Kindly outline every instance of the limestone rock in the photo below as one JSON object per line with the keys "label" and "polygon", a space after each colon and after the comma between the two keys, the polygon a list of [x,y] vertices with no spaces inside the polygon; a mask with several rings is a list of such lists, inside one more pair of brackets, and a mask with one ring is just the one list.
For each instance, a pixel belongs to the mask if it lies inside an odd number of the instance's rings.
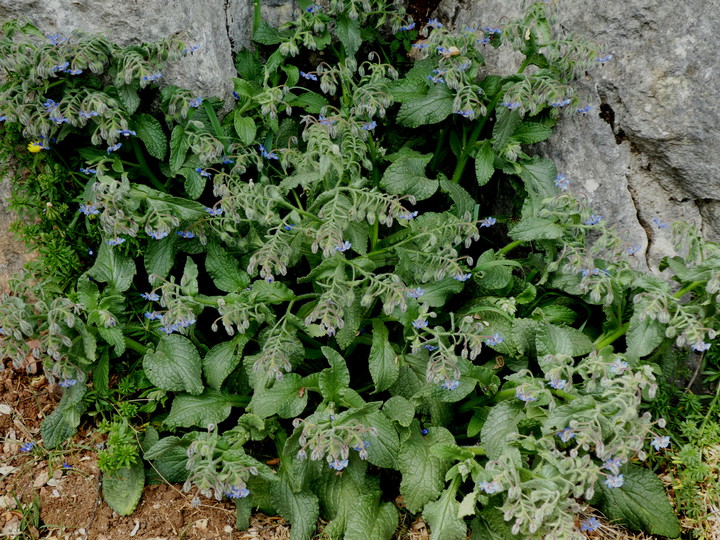
{"label": "limestone rock", "polygon": [[[648,246],[648,260],[653,267],[662,255],[670,253],[669,229],[658,228],[653,217],[668,223],[679,219],[700,225],[708,239],[720,240],[720,113],[716,96],[720,94],[720,65],[712,45],[715,41],[714,18],[706,15],[720,10],[719,0],[690,0],[681,3],[658,0],[636,0],[610,4],[597,0],[582,2],[560,2],[559,20],[565,27],[607,47],[614,58],[603,67],[593,71],[580,85],[594,108],[587,118],[579,117],[563,120],[553,138],[541,147],[541,152],[557,161],[558,167],[589,200],[595,211],[615,223],[628,239],[641,247]],[[499,24],[522,13],[522,0],[442,0],[437,14],[457,27]],[[488,64],[506,72],[513,68],[513,59],[488,47]]]}
{"label": "limestone rock", "polygon": [[117,43],[124,45],[150,41],[169,36],[178,36],[189,45],[202,44],[201,48],[165,69],[164,80],[206,96],[230,97],[233,88],[231,79],[235,75],[233,52],[249,44],[252,22],[252,8],[249,0],[205,0],[201,2],[186,0],[0,0],[0,21],[18,17],[26,17],[44,32],[65,34],[74,29],[90,33],[102,33]]}

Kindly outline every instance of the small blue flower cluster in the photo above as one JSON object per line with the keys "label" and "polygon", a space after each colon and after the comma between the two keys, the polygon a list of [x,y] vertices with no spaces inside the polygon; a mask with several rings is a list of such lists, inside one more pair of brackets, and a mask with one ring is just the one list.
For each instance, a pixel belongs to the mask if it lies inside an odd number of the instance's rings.
{"label": "small blue flower cluster", "polygon": [[558,174],[555,178],[554,182],[557,187],[562,190],[565,191],[569,188],[570,181],[566,177],[564,174]]}
{"label": "small blue flower cluster", "polygon": [[136,136],[136,132],[131,130],[125,129],[119,129],[118,128],[117,133],[126,137],[126,138],[130,136],[131,135]]}
{"label": "small blue flower cluster", "polygon": [[225,493],[226,496],[230,498],[237,499],[246,497],[251,493],[246,487],[232,486],[231,485]]}
{"label": "small blue flower cluster", "polygon": [[163,77],[162,73],[159,72],[157,73],[143,76],[141,80],[146,81],[154,81],[158,80]]}
{"label": "small blue flower cluster", "polygon": [[26,442],[28,443],[24,443],[20,448],[20,452],[30,452],[33,450],[34,446],[34,442]]}
{"label": "small blue flower cluster", "polygon": [[264,146],[265,145],[259,144],[258,149],[261,153],[264,158],[269,159],[273,159],[277,160],[280,158],[273,152],[268,152]]}
{"label": "small blue flower cluster", "polygon": [[75,385],[78,381],[74,379],[67,379],[58,383],[59,386],[63,388],[68,388]]}
{"label": "small blue flower cluster", "polygon": [[567,98],[560,101],[550,103],[551,107],[556,108],[564,107],[565,106],[570,104],[572,100],[569,98]]}
{"label": "small blue flower cluster", "polygon": [[492,217],[488,217],[490,218],[486,218],[479,221],[480,225],[481,228],[485,227],[489,227],[495,224],[496,224],[496,218]]}
{"label": "small blue flower cluster", "polygon": [[398,29],[401,31],[409,31],[414,29],[415,27],[415,22],[411,22],[413,23],[409,23],[408,25],[402,26]]}
{"label": "small blue flower cluster", "polygon": [[203,101],[202,97],[197,97],[192,99],[188,102],[188,106],[194,108],[199,108],[201,105]]}
{"label": "small blue flower cluster", "polygon": [[300,76],[308,80],[316,81],[318,80],[317,76],[313,73],[303,72],[305,71],[300,71]]}
{"label": "small blue flower cluster", "polygon": [[505,340],[504,339],[499,333],[495,333],[494,335],[487,338],[485,343],[489,346],[495,346],[503,342]]}
{"label": "small blue flower cluster", "polygon": [[433,18],[428,20],[427,26],[436,29],[443,28],[443,24],[439,22],[437,18]]}
{"label": "small blue flower cluster", "polygon": [[166,237],[170,234],[169,231],[165,230],[156,230],[158,231],[150,230],[152,231],[147,231],[147,234],[152,238],[156,240],[160,240]]}
{"label": "small blue flower cluster", "polygon": [[418,299],[421,296],[426,292],[425,290],[419,287],[416,287],[418,288],[408,290],[406,294],[410,298]]}
{"label": "small blue flower cluster", "polygon": [[198,167],[194,170],[198,173],[203,177],[212,178],[212,174],[208,172],[200,167]]}
{"label": "small blue flower cluster", "polygon": [[206,207],[205,209],[208,214],[215,217],[219,216],[223,214],[223,210],[221,207],[215,208]]}
{"label": "small blue flower cluster", "polygon": [[350,249],[352,246],[351,242],[346,240],[342,243],[336,246],[335,245],[335,250],[342,253]]}
{"label": "small blue flower cluster", "polygon": [[506,107],[510,110],[514,110],[520,107],[521,103],[516,101],[514,102],[501,102],[500,105]]}
{"label": "small blue flower cluster", "polygon": [[107,153],[109,154],[118,150],[122,147],[122,143],[117,143],[114,145],[112,145],[107,148]]}
{"label": "small blue flower cluster", "polygon": [[593,226],[598,224],[602,221],[603,217],[600,215],[593,214],[583,223],[588,226]]}
{"label": "small blue flower cluster", "polygon": [[95,204],[81,204],[79,210],[81,212],[86,215],[95,215],[100,214],[100,211]]}
{"label": "small blue flower cluster", "polygon": [[151,293],[141,293],[140,296],[144,299],[150,301],[160,301],[160,297],[157,293],[153,292],[149,292]]}
{"label": "small blue flower cluster", "polygon": [[125,242],[126,240],[125,238],[117,237],[110,239],[105,242],[108,245],[112,246],[116,246],[121,244]]}
{"label": "small blue flower cluster", "polygon": [[100,116],[98,115],[101,114],[95,111],[79,111],[78,115],[82,118],[88,119],[96,116]]}

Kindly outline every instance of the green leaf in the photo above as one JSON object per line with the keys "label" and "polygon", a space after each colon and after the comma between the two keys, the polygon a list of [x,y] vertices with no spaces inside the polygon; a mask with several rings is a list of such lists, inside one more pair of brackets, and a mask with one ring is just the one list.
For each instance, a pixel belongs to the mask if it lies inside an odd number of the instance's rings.
{"label": "green leaf", "polygon": [[481,431],[481,443],[486,452],[490,460],[497,459],[503,454],[513,450],[517,453],[517,457],[519,460],[519,452],[514,448],[509,448],[507,437],[518,432],[517,425],[519,419],[522,415],[521,411],[516,403],[508,401],[503,401],[492,407],[484,424]]}
{"label": "green leaf", "polygon": [[369,369],[377,392],[385,390],[394,384],[397,379],[399,372],[399,367],[396,361],[397,356],[389,342],[389,332],[383,323],[377,319],[373,319],[373,336],[369,359]]}
{"label": "green leaf", "polygon": [[145,270],[149,276],[154,274],[163,279],[167,277],[175,262],[175,258],[177,250],[176,245],[176,235],[171,235],[162,239],[149,242],[145,252],[144,261]]}
{"label": "green leaf", "polygon": [[451,487],[443,491],[442,495],[437,501],[428,503],[423,510],[423,515],[430,526],[433,540],[465,540],[467,536],[467,528],[463,519],[458,517],[460,508],[456,498],[456,489]]}
{"label": "green leaf", "polygon": [[304,388],[305,384],[301,376],[294,373],[288,373],[281,380],[275,381],[271,388],[259,388],[255,390],[248,408],[261,418],[268,418],[277,414],[283,418],[293,418],[299,416],[305,409],[308,399],[308,393]]}
{"label": "green leaf", "polygon": [[143,142],[149,154],[154,157],[160,160],[164,160],[167,150],[167,139],[160,123],[156,118],[148,114],[139,114],[136,118],[135,130],[138,136]]}
{"label": "green leaf", "polygon": [[87,273],[90,276],[96,281],[106,283],[113,288],[115,292],[124,292],[131,286],[136,270],[135,262],[104,242],[100,247],[94,264]]}
{"label": "green leaf", "polygon": [[584,334],[580,331],[574,328],[565,326],[556,326],[547,322],[536,335],[536,346],[538,356],[553,355],[583,356],[594,350],[594,346],[591,340]]}
{"label": "green leaf", "polygon": [[106,502],[115,512],[122,516],[130,515],[134,511],[138,504],[142,495],[145,479],[143,464],[140,462],[132,465],[131,467],[125,468],[105,474],[102,481],[103,495]]}
{"label": "green leaf", "polygon": [[533,156],[529,161],[523,161],[519,175],[525,184],[525,186],[531,196],[534,194],[539,202],[548,197],[554,196],[557,191],[554,181],[557,174],[557,169],[555,163],[548,159],[537,156]]}
{"label": "green leaf", "polygon": [[319,114],[323,107],[327,106],[329,103],[326,98],[321,95],[311,91],[306,91],[298,96],[292,96],[292,98],[290,93],[286,99],[287,103],[293,107],[300,107],[310,114]]}
{"label": "green leaf", "polygon": [[411,156],[404,156],[392,163],[386,170],[381,181],[381,186],[390,193],[401,195],[410,195],[414,197],[418,200],[423,200],[428,198],[436,192],[439,184],[438,180],[431,180],[425,176],[425,169],[432,156],[431,154],[424,155],[417,153]]}
{"label": "green leaf", "polygon": [[238,259],[229,254],[220,244],[214,242],[210,242],[207,247],[206,269],[218,289],[227,292],[234,292],[246,289],[250,282],[249,274],[240,268]]}
{"label": "green leaf", "polygon": [[505,521],[503,517],[503,513],[497,508],[493,507],[489,507],[482,510],[475,519],[471,522],[472,532],[472,536],[470,540],[520,540],[521,536],[512,534],[510,523]]}
{"label": "green leaf", "polygon": [[235,369],[240,362],[242,350],[250,338],[245,334],[240,334],[232,340],[215,345],[204,357],[202,365],[205,378],[210,387],[219,390],[225,380]]}
{"label": "green leaf", "polygon": [[489,141],[485,140],[479,148],[475,157],[475,167],[476,177],[479,187],[488,183],[494,172],[494,162],[495,154]]}
{"label": "green leaf", "polygon": [[321,392],[324,398],[329,401],[337,401],[340,397],[340,391],[348,387],[350,382],[350,375],[345,361],[341,355],[334,350],[328,347],[322,347],[322,352],[330,364],[330,368],[325,369],[320,373],[319,384]]}
{"label": "green leaf", "polygon": [[240,77],[249,81],[255,80],[261,77],[262,71],[262,64],[256,57],[256,53],[247,49],[243,49],[236,53],[235,60],[235,66]]}
{"label": "green leaf", "polygon": [[420,511],[426,504],[439,496],[444,486],[445,474],[451,465],[450,461],[431,454],[430,447],[434,444],[455,444],[454,438],[445,428],[435,427],[429,428],[427,437],[422,437],[419,424],[416,419],[409,429],[409,437],[402,443],[398,459],[398,468],[402,474],[402,480],[400,490],[409,511],[413,513]]}
{"label": "green leaf", "polygon": [[194,296],[198,294],[198,267],[191,257],[187,257],[183,273],[180,284],[182,294],[189,296]]}
{"label": "green leaf", "polygon": [[436,124],[440,122],[453,113],[453,95],[446,85],[438,84],[433,86],[429,89],[406,98],[399,109],[397,117],[398,123],[402,126],[416,128],[423,125]]}
{"label": "green leaf", "polygon": [[316,522],[319,516],[319,504],[317,496],[309,492],[294,493],[291,489],[289,482],[281,475],[278,481],[270,484],[271,502],[281,516],[291,522],[290,540],[310,540],[316,528]]}
{"label": "green leaf", "polygon": [[101,327],[97,327],[98,333],[105,342],[114,347],[114,352],[117,357],[124,353],[126,346],[122,329],[116,326],[107,328]]}
{"label": "green leaf", "polygon": [[144,454],[145,459],[152,460],[153,465],[163,480],[168,482],[175,483],[184,482],[187,478],[189,472],[186,467],[188,458],[187,451],[190,443],[182,440],[177,437],[172,436],[163,438],[150,447]]}
{"label": "green leaf", "polygon": [[462,218],[467,214],[472,215],[476,204],[474,199],[472,197],[464,188],[457,184],[446,179],[440,179],[440,187],[444,192],[448,193],[455,204],[455,215]]}
{"label": "green leaf", "polygon": [[522,122],[517,128],[511,138],[523,144],[533,144],[545,140],[551,136],[553,132],[552,128],[546,125],[534,122]]}
{"label": "green leaf", "polygon": [[235,110],[233,120],[235,130],[241,142],[246,145],[251,145],[255,140],[257,129],[254,120],[250,117],[244,117],[240,115],[239,110]]}
{"label": "green leaf", "polygon": [[128,114],[131,115],[136,111],[140,104],[140,98],[138,94],[137,82],[129,85],[121,85],[117,87],[121,101]]}
{"label": "green leaf", "polygon": [[384,403],[383,407],[383,411],[388,418],[396,422],[401,426],[405,427],[409,427],[415,415],[415,406],[407,399],[401,396],[393,396]]}
{"label": "green leaf", "polygon": [[609,520],[618,521],[629,528],[646,532],[652,534],[672,538],[680,537],[680,526],[676,515],[669,501],[662,483],[651,470],[630,464],[625,469],[623,474],[624,482],[620,488],[608,488],[604,482],[598,482],[603,497],[600,504],[602,510]]}
{"label": "green leaf", "polygon": [[565,234],[565,229],[561,226],[550,220],[536,217],[523,218],[521,222],[509,230],[508,234],[512,239],[522,241],[546,240],[562,238]]}
{"label": "green leaf", "polygon": [[505,107],[499,107],[496,111],[496,122],[494,126],[492,135],[493,139],[492,144],[492,148],[496,151],[502,150],[522,120],[521,116],[517,110],[511,110]]}
{"label": "green leaf", "polygon": [[201,394],[204,388],[201,377],[201,359],[193,343],[188,339],[180,335],[172,334],[161,338],[154,351],[150,349],[143,358],[143,367],[149,380],[157,387],[169,391],[183,391],[196,395]]}
{"label": "green leaf", "polygon": [[368,442],[370,443],[367,449],[368,455],[367,461],[379,467],[388,468],[396,468],[398,456],[400,450],[398,434],[393,425],[387,417],[379,411],[376,411],[367,415],[367,425],[373,426],[377,431],[376,435],[367,435]]}
{"label": "green leaf", "polygon": [[343,46],[347,57],[354,57],[362,43],[360,32],[360,23],[358,19],[351,19],[345,12],[337,17],[335,27],[335,33]]}
{"label": "green leaf", "polygon": [[262,17],[257,23],[257,26],[253,34],[252,39],[255,42],[264,45],[276,45],[282,43],[284,39],[282,33],[275,28],[269,25]]}
{"label": "green leaf", "polygon": [[181,167],[179,174],[183,176],[185,180],[184,185],[185,191],[188,197],[194,200],[199,198],[202,194],[206,185],[206,178],[199,174],[194,168],[186,167]]}
{"label": "green leaf", "polygon": [[45,448],[55,448],[74,434],[79,426],[83,409],[76,404],[64,406],[58,405],[54,411],[42,420],[40,430]]}
{"label": "green leaf", "polygon": [[448,277],[436,282],[431,283],[424,287],[425,291],[419,299],[419,301],[431,307],[443,307],[448,299],[453,295],[459,292],[464,288],[464,284],[452,277]]}
{"label": "green leaf", "polygon": [[175,176],[180,170],[184,163],[187,152],[189,148],[189,142],[185,134],[184,128],[180,125],[176,125],[171,132],[170,147],[170,153],[169,164],[171,176]]}
{"label": "green leaf", "polygon": [[347,522],[344,540],[390,540],[398,526],[398,509],[390,502],[382,503],[378,508],[377,495],[371,494],[354,499],[353,510],[347,514]]}
{"label": "green leaf", "polygon": [[627,354],[634,356],[641,357],[651,354],[663,341],[665,337],[664,325],[657,320],[648,317],[642,318],[642,314],[647,304],[647,301],[635,304],[633,316],[631,317],[626,336],[627,348]]}
{"label": "green leaf", "polygon": [[163,424],[172,430],[181,427],[188,427],[195,426],[203,428],[207,428],[209,424],[218,424],[226,419],[230,414],[233,403],[237,402],[232,396],[226,393],[212,389],[206,389],[198,396],[179,394],[173,400],[170,412]]}

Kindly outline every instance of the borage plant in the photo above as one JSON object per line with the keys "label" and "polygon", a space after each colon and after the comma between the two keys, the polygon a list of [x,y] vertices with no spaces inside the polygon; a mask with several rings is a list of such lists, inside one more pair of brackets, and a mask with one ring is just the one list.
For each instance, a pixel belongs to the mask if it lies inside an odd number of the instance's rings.
{"label": "borage plant", "polygon": [[[673,342],[703,351],[714,336],[712,316],[717,303],[718,247],[694,239],[686,256],[667,261],[681,288],[638,271],[625,243],[568,192],[569,182],[549,160],[527,154],[527,145],[547,139],[560,115],[588,113],[570,84],[576,75],[607,60],[597,49],[556,27],[551,3],[534,2],[523,18],[504,26],[451,31],[435,18],[423,24],[405,20],[399,7],[381,1],[305,5],[298,19],[279,31],[255,20],[256,51],[238,54],[234,110],[220,121],[221,103],[169,86],[156,90],[159,73],[149,58],[167,48],[111,49],[94,78],[115,77],[117,100],[111,90],[91,109],[72,105],[87,90],[66,81],[81,67],[73,43],[97,38],[51,36],[50,44],[36,45],[31,32],[17,39],[41,50],[35,61],[5,65],[10,73],[2,113],[46,149],[64,145],[90,179],[76,201],[99,245],[96,258],[70,295],[36,299],[21,293],[2,299],[3,350],[21,364],[31,351],[68,388],[59,407],[42,425],[46,445],[58,445],[76,429],[84,408],[110,396],[108,372],[117,372],[143,405],[124,406],[112,426],[104,488],[107,501],[122,513],[132,512],[146,478],[141,453],[159,475],[203,496],[237,500],[239,526],[245,525],[254,506],[290,519],[293,538],[310,538],[320,515],[329,521],[323,532],[331,538],[390,538],[398,524],[398,506],[425,516],[436,539],[466,538],[468,515],[477,537],[579,537],[598,526],[587,503],[597,505],[610,517],[655,534],[677,536],[680,531],[659,479],[640,465],[652,445],[656,452],[669,445],[663,422],[641,412],[641,400],[652,398]],[[501,78],[484,71],[484,49],[512,47],[524,57],[515,74]],[[171,398],[170,411],[154,417],[136,453],[129,449],[128,412],[146,414],[162,406]],[[41,57],[65,54],[33,79],[32,91],[11,94]],[[161,109],[142,108],[146,95]]]}

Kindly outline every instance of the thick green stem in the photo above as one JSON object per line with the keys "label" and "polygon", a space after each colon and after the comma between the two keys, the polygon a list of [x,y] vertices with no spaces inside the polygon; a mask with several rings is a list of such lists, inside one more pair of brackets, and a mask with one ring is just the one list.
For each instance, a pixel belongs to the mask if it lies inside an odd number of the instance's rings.
{"label": "thick green stem", "polygon": [[127,348],[134,351],[144,355],[147,351],[147,347],[146,347],[133,339],[126,336],[125,335],[124,339],[126,347]]}
{"label": "thick green stem", "polygon": [[693,290],[699,286],[704,284],[706,281],[694,281],[689,284],[685,287],[673,294],[673,297],[679,299],[687,293]]}
{"label": "thick green stem", "polygon": [[613,331],[609,334],[603,334],[594,342],[594,346],[599,350],[600,350],[609,345],[624,335],[627,331],[629,327],[629,321]]}
{"label": "thick green stem", "polygon": [[168,193],[166,188],[153,173],[146,161],[141,148],[136,139],[132,139],[132,146],[140,167],[145,175],[146,175],[156,189],[164,193]]}
{"label": "thick green stem", "polygon": [[507,245],[499,250],[497,254],[503,255],[510,251],[516,247],[522,244],[522,241],[518,240],[516,240]]}

